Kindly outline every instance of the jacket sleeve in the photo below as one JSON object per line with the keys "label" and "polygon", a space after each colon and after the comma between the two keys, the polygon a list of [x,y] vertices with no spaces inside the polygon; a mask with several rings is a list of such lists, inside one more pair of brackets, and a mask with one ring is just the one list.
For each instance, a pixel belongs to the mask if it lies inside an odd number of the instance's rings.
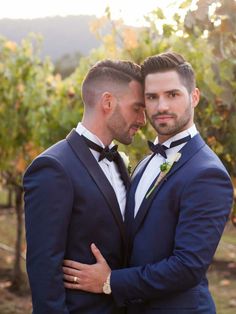
{"label": "jacket sleeve", "polygon": [[195,176],[183,187],[182,194],[179,200],[179,217],[175,232],[174,247],[171,255],[164,259],[152,264],[112,271],[111,278],[111,283],[112,293],[118,305],[122,306],[126,304],[139,303],[153,299],[160,298],[174,292],[183,291],[191,288],[199,284],[206,272],[210,264],[222,234],[229,215],[232,204],[233,192],[231,181],[226,172],[219,169],[213,168],[200,172]]}
{"label": "jacket sleeve", "polygon": [[62,166],[56,159],[47,156],[38,157],[30,166],[25,173],[23,180],[24,189],[26,234],[27,246],[27,269],[32,293],[33,309],[34,314],[69,314],[65,304],[65,289],[63,284],[62,263],[64,257],[67,238],[67,233],[73,202],[73,190],[72,183]]}

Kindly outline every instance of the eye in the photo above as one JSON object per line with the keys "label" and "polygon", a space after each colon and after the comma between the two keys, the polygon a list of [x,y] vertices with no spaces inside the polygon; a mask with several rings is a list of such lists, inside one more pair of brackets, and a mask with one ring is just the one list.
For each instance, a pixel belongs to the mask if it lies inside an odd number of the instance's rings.
{"label": "eye", "polygon": [[147,100],[153,100],[157,97],[156,96],[152,94],[148,94],[145,96]]}
{"label": "eye", "polygon": [[172,91],[171,92],[170,91],[168,95],[170,98],[174,98],[179,94],[175,91]]}

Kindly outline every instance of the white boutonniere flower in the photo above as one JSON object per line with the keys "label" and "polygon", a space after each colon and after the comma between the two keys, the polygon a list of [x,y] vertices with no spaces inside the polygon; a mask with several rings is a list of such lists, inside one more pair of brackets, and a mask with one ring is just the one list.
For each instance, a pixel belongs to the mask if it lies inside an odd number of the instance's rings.
{"label": "white boutonniere flower", "polygon": [[162,164],[160,166],[160,173],[157,179],[157,180],[151,190],[147,193],[145,198],[147,199],[158,185],[160,183],[170,170],[175,162],[177,162],[181,157],[181,153],[178,152],[178,153],[168,160]]}

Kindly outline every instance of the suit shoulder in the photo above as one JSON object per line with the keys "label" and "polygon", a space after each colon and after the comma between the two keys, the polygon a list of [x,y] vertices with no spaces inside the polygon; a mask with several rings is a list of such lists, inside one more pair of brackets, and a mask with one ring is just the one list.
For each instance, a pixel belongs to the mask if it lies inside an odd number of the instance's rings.
{"label": "suit shoulder", "polygon": [[208,169],[215,169],[216,171],[223,172],[229,176],[228,172],[224,165],[220,159],[214,151],[206,144],[203,148],[204,149],[200,150],[196,157],[201,159],[201,163],[200,164],[203,169],[205,168]]}
{"label": "suit shoulder", "polygon": [[64,139],[54,144],[44,151],[33,160],[29,165],[26,170],[24,174],[24,176],[30,171],[37,169],[39,169],[45,167],[51,167],[59,169],[63,169],[64,167],[64,162],[65,156],[68,156],[68,152],[70,148],[66,140]]}
{"label": "suit shoulder", "polygon": [[70,148],[66,139],[64,139],[54,144],[41,153],[38,157],[45,156],[49,156],[59,158],[62,154],[67,152]]}

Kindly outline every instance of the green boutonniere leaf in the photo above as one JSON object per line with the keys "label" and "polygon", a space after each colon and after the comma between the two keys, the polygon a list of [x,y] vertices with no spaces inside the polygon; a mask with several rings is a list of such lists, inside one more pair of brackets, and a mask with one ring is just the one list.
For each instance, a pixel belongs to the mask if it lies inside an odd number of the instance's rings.
{"label": "green boutonniere leaf", "polygon": [[160,165],[160,170],[163,172],[165,172],[168,168],[170,164],[169,162],[164,162],[164,163]]}
{"label": "green boutonniere leaf", "polygon": [[155,184],[154,185],[151,189],[146,195],[145,198],[147,199],[155,189],[159,183],[160,183],[170,170],[175,162],[176,162],[180,159],[181,155],[182,154],[178,152],[172,159],[171,161],[167,161],[160,165],[160,173]]}

